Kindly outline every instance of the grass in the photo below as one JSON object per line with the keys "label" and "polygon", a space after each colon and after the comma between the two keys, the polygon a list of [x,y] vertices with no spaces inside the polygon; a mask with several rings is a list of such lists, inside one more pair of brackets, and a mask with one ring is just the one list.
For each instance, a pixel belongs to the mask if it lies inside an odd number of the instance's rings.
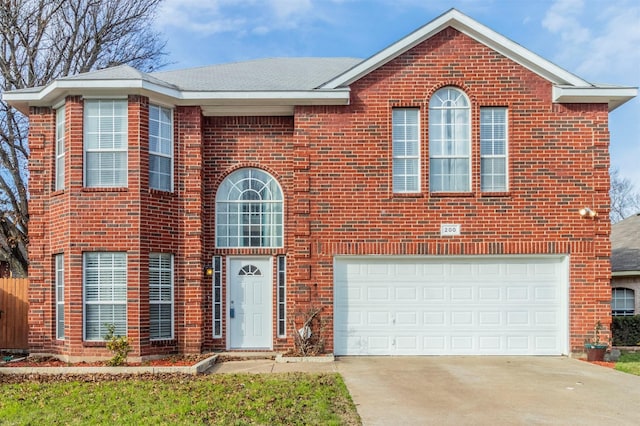
{"label": "grass", "polygon": [[0,422],[4,425],[23,425],[32,424],[53,425],[106,424],[137,425],[141,424],[170,425],[216,424],[223,425],[269,424],[340,425],[361,425],[360,419],[342,378],[337,374],[311,374],[293,373],[264,375],[254,374],[232,374],[201,376],[171,375],[153,376],[58,376],[51,378],[44,376],[18,378],[0,375]]}
{"label": "grass", "polygon": [[623,372],[640,376],[640,353],[622,353],[618,361],[616,362],[615,369]]}

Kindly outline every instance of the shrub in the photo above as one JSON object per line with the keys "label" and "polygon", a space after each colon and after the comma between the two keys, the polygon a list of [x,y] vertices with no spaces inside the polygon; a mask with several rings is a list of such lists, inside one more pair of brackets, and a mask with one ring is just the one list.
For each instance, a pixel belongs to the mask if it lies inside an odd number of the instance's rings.
{"label": "shrub", "polygon": [[115,325],[109,324],[107,327],[107,333],[104,338],[107,342],[106,347],[115,355],[106,363],[110,366],[119,366],[125,363],[128,355],[132,350],[131,346],[127,337],[115,335]]}
{"label": "shrub", "polygon": [[614,346],[636,346],[640,345],[640,315],[634,316],[614,316],[612,320],[611,328]]}

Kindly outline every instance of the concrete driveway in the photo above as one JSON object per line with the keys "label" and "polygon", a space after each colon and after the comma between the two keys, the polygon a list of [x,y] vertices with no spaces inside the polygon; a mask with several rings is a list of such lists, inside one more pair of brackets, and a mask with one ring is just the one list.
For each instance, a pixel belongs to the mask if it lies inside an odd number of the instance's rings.
{"label": "concrete driveway", "polygon": [[335,364],[338,372],[343,376],[365,426],[370,425],[519,425],[523,424],[592,425],[639,425],[638,405],[640,401],[640,376],[634,376],[574,359],[559,357],[451,357],[339,357]]}

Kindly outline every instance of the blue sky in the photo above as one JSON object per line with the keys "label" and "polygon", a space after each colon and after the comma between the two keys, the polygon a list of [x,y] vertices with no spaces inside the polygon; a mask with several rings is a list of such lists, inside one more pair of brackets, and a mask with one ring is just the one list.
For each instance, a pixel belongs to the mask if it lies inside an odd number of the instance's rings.
{"label": "blue sky", "polygon": [[[157,27],[167,38],[170,64],[166,69],[175,69],[269,57],[349,57],[366,58],[405,36],[453,7],[543,57],[588,81],[640,87],[640,2],[635,0],[308,0],[166,0],[158,14]],[[610,120],[612,164],[640,190],[640,98],[636,98],[611,113]]]}

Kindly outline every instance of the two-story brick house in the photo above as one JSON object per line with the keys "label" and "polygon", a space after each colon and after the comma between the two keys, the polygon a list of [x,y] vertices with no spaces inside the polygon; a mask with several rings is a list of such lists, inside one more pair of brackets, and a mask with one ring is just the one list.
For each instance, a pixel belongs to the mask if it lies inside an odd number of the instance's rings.
{"label": "two-story brick house", "polygon": [[339,354],[566,354],[580,350],[596,321],[610,322],[608,113],[636,95],[636,88],[593,85],[538,56],[453,9],[366,60],[342,58],[296,58],[270,59],[148,74],[122,66],[56,80],[46,86],[4,94],[7,101],[30,116],[30,351],[52,353],[69,359],[109,356],[102,341],[108,323],[131,338],[136,356],[223,350],[286,350],[292,348],[297,316],[311,307],[320,308],[327,351]]}

